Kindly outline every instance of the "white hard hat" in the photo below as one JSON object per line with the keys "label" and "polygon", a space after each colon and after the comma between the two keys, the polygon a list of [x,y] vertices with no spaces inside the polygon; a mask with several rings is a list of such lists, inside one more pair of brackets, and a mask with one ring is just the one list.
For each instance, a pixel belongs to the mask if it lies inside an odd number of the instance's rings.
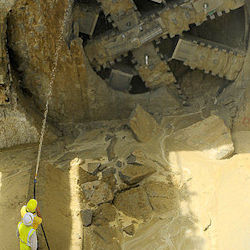
{"label": "white hard hat", "polygon": [[24,215],[23,220],[24,225],[29,226],[31,226],[33,223],[34,217],[35,216],[31,213],[28,212]]}

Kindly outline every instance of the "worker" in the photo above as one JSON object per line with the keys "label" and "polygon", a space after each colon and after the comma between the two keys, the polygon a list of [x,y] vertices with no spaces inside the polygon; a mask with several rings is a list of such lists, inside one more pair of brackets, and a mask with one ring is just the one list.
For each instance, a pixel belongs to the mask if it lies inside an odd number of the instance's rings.
{"label": "worker", "polygon": [[17,234],[17,236],[20,242],[20,250],[36,250],[37,248],[37,238],[36,231],[32,226],[34,219],[34,215],[31,213],[27,212],[22,219],[23,220],[18,223]]}
{"label": "worker", "polygon": [[37,206],[37,201],[34,199],[30,199],[27,204],[22,207],[20,213],[21,211],[21,217],[23,218],[26,213],[29,212],[33,214],[34,215],[33,228],[36,230],[38,227],[42,222],[42,220],[40,212],[38,207]]}

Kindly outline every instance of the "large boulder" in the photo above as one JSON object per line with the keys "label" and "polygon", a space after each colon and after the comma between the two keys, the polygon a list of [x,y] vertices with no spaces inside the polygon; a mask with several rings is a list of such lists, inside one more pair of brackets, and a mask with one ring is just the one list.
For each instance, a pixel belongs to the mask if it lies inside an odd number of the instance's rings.
{"label": "large boulder", "polygon": [[123,168],[119,173],[120,178],[127,184],[132,185],[138,183],[155,172],[156,171],[154,168],[147,166],[136,164],[129,164]]}
{"label": "large boulder", "polygon": [[234,153],[234,147],[233,143],[230,129],[227,127],[222,119],[215,115],[209,117],[186,128],[180,130],[175,133],[171,136],[167,138],[165,145],[172,144],[171,149],[177,151],[181,150],[194,151],[200,151],[204,153],[208,158],[220,160],[226,158],[230,156]]}
{"label": "large boulder", "polygon": [[93,226],[86,228],[85,229],[84,234],[83,249],[94,250],[104,250],[102,249],[109,250],[120,250],[122,249],[120,245],[121,239],[121,234],[116,228],[109,225],[100,225],[98,226]]}
{"label": "large boulder", "polygon": [[142,142],[146,142],[153,138],[154,136],[160,132],[160,128],[153,116],[152,116],[147,112],[139,105],[137,105],[137,106],[130,116],[129,125],[132,130],[138,141]]}
{"label": "large boulder", "polygon": [[155,211],[157,212],[161,212],[165,213],[170,211],[173,210],[177,210],[178,204],[178,192],[176,188],[173,185],[162,182],[148,182],[143,185],[144,188],[148,196],[150,203]]}
{"label": "large boulder", "polygon": [[88,182],[96,181],[98,179],[97,176],[90,174],[84,170],[80,167],[79,168],[79,175],[78,184],[81,185]]}
{"label": "large boulder", "polygon": [[141,219],[145,220],[149,218],[150,217],[152,212],[152,208],[149,202],[148,197],[146,193],[142,187],[137,187],[117,194],[114,201],[114,204],[118,210],[122,211],[125,214],[129,216],[137,219]]}
{"label": "large boulder", "polygon": [[95,205],[99,205],[103,203],[110,202],[112,201],[114,197],[113,193],[110,188],[109,185],[104,182],[98,181],[94,181],[92,182],[88,182],[83,184],[82,187],[84,198],[91,203]]}
{"label": "large boulder", "polygon": [[93,224],[97,226],[106,225],[110,225],[108,224],[116,220],[117,212],[115,208],[112,204],[108,203],[104,203],[99,206],[98,207],[95,211],[93,217]]}

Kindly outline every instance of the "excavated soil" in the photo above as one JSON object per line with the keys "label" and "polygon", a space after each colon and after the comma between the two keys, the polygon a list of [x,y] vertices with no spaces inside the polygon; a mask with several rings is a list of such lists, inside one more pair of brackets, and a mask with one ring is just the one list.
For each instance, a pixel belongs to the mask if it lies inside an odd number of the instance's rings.
{"label": "excavated soil", "polygon": [[[132,132],[122,125],[114,126],[109,124],[102,128],[82,131],[78,137],[73,141],[64,140],[52,145],[45,146],[39,172],[38,193],[38,200],[42,213],[45,228],[51,249],[181,249],[185,250],[202,249],[214,249],[223,250],[248,249],[250,245],[249,238],[249,223],[250,218],[248,214],[250,199],[248,192],[250,185],[250,172],[249,167],[250,153],[243,153],[224,160],[208,159],[215,156],[210,151],[186,150],[183,143],[178,143],[178,133],[182,134],[196,126],[192,133],[197,134],[203,127],[196,122],[197,117],[189,116],[178,122],[177,128],[172,122],[172,129],[165,128],[166,120],[162,122],[162,130],[152,139],[146,142],[137,142]],[[31,196],[33,190],[32,181],[36,152],[35,147],[24,149],[14,149],[1,152],[1,220],[4,226],[1,230],[2,249],[18,249],[18,243],[14,233],[19,214],[19,210],[27,198]],[[121,171],[125,174],[124,168],[131,152],[136,156],[136,161],[145,166],[149,166],[155,170],[147,175],[131,171],[136,184],[128,185],[124,183],[117,172]],[[114,195],[113,199],[105,198],[102,188],[96,191],[102,195],[87,199],[82,188],[84,183],[96,183],[98,179],[108,185]],[[105,168],[96,174],[90,174],[83,170],[85,167],[84,162],[100,162]],[[91,209],[93,213],[92,222],[90,226],[84,228],[81,210]],[[39,239],[40,249],[47,249],[40,230]],[[117,166],[117,160],[121,161],[123,166]],[[116,138],[115,143],[111,143],[112,138]],[[245,149],[249,151],[249,142]],[[177,121],[175,116],[171,121]],[[214,143],[208,140],[208,144]],[[130,161],[134,160],[133,156]]]}

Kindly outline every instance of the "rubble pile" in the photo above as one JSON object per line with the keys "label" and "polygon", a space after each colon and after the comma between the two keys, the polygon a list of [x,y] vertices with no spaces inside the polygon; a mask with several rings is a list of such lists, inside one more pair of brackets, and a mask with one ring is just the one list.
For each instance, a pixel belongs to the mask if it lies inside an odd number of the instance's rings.
{"label": "rubble pile", "polygon": [[[176,231],[179,225],[183,224],[183,232],[189,228],[195,227],[193,222],[189,221],[185,216],[180,213],[180,204],[185,197],[185,187],[179,188],[180,180],[176,178],[170,163],[162,155],[162,149],[166,155],[165,149],[178,150],[182,142],[182,149],[186,146],[195,151],[201,148],[200,152],[205,158],[222,159],[231,155],[234,151],[230,132],[220,118],[214,115],[200,121],[194,121],[193,125],[184,124],[184,128],[178,130],[173,134],[169,133],[167,129],[158,124],[156,120],[141,107],[137,105],[131,114],[127,124],[110,129],[97,130],[82,133],[71,145],[67,146],[67,152],[55,160],[50,159],[56,167],[68,172],[73,167],[78,174],[77,183],[79,188],[81,203],[81,210],[77,213],[84,229],[84,246],[88,249],[119,249],[127,244],[131,244],[131,239],[140,235],[141,230],[160,218],[176,218]],[[214,126],[221,128],[213,135],[206,130],[214,130]],[[183,237],[174,230],[178,237]],[[156,245],[156,240],[151,242]]]}

